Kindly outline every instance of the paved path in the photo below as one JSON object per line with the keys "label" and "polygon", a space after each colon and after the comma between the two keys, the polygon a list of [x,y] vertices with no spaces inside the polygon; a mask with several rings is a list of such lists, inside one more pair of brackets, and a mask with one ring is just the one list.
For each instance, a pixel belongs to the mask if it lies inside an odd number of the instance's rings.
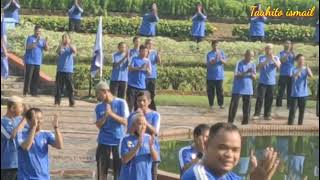
{"label": "paved path", "polygon": [[[67,101],[65,98],[60,107],[55,107],[53,104],[53,97],[41,96],[37,98],[31,97],[25,97],[25,102],[33,106],[41,108],[43,110],[45,118],[43,125],[43,129],[52,130],[51,123],[53,113],[60,113],[60,123],[64,138],[65,146],[63,150],[50,149],[51,161],[53,172],[58,175],[61,174],[73,176],[85,177],[88,179],[94,175],[95,163],[95,157],[96,139],[98,131],[93,122],[93,111],[95,104],[77,100],[76,107],[68,107]],[[206,109],[190,107],[174,107],[162,106],[158,108],[161,115],[161,134],[170,136],[174,138],[178,138],[178,134],[184,134],[183,138],[186,138],[185,133],[192,131],[187,128],[191,128],[200,123],[204,123],[213,124],[220,121],[227,121],[227,109],[223,110],[215,110],[214,112],[210,112]],[[282,131],[289,127],[284,124],[286,124],[288,113],[286,109],[279,108],[281,109],[274,109],[274,116],[275,120],[266,122],[267,121],[257,121],[245,127],[244,129],[261,131],[261,127],[270,127],[274,129],[281,128],[282,126]],[[317,133],[319,130],[319,125],[318,120],[315,115],[315,110],[308,109],[305,116],[305,125],[300,127],[294,127],[297,129],[302,128],[306,130],[311,129]],[[239,116],[236,124],[240,125],[241,114],[241,110],[239,107]],[[2,107],[2,115],[5,111],[5,107]]]}

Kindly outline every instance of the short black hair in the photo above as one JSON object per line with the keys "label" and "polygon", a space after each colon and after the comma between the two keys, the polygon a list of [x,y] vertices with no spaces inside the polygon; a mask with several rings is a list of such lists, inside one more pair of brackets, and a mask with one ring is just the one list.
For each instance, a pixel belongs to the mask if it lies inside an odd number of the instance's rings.
{"label": "short black hair", "polygon": [[211,46],[212,45],[219,43],[219,41],[217,40],[212,40],[211,42]]}
{"label": "short black hair", "polygon": [[127,45],[123,42],[119,42],[121,43],[118,43],[118,47],[119,49],[121,45]]}
{"label": "short black hair", "polygon": [[140,45],[139,50],[140,51],[148,48],[144,45]]}
{"label": "short black hair", "polygon": [[234,131],[239,133],[240,135],[240,132],[238,128],[238,127],[231,123],[230,123],[221,122],[217,123],[211,126],[210,130],[209,137],[210,138],[214,137],[221,129],[228,131]]}
{"label": "short black hair", "polygon": [[42,28],[41,25],[35,25],[34,30],[37,30]]}
{"label": "short black hair", "polygon": [[295,59],[296,61],[303,56],[305,56],[303,54],[299,54],[297,55],[296,55]]}
{"label": "short black hair", "polygon": [[140,39],[140,37],[139,36],[135,36],[133,39],[133,43],[134,42],[138,39]]}
{"label": "short black hair", "polygon": [[146,96],[150,101],[151,99],[151,95],[149,91],[141,91],[137,93],[136,98],[143,96]]}
{"label": "short black hair", "polygon": [[34,111],[36,113],[43,112],[38,108],[31,108],[27,110],[25,114],[25,118],[28,120],[31,120],[32,118],[32,112]]}
{"label": "short black hair", "polygon": [[209,130],[210,129],[209,125],[205,124],[200,124],[196,126],[193,131],[193,135],[194,137],[198,137],[202,135],[204,131]]}

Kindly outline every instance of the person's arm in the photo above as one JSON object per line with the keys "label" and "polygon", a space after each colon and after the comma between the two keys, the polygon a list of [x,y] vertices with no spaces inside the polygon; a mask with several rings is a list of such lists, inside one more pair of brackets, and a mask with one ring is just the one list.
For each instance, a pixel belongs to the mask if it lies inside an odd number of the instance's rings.
{"label": "person's arm", "polygon": [[71,44],[69,46],[74,56],[75,54],[76,56],[77,51],[76,47]]}
{"label": "person's arm", "polygon": [[301,73],[303,70],[303,68],[299,68],[294,74],[293,72],[293,76],[296,80],[300,75],[301,77]]}
{"label": "person's arm", "polygon": [[[127,52],[125,56],[118,62],[114,62],[116,61],[114,59],[113,67],[117,67],[121,65],[123,63],[128,60],[129,57],[128,52]],[[116,58],[114,56],[113,54],[113,58]]]}
{"label": "person's arm", "polygon": [[26,43],[26,49],[28,50],[32,49],[36,47],[38,42],[36,41],[37,42],[32,42],[31,39],[31,37],[28,37]]}
{"label": "person's arm", "polygon": [[219,58],[220,62],[224,65],[228,64],[227,63],[224,53],[221,51],[219,51],[220,55],[219,53]]}
{"label": "person's arm", "polygon": [[137,144],[132,150],[125,154],[121,156],[122,163],[126,164],[135,157],[137,153],[142,145],[143,140],[143,136],[141,134],[140,136]]}
{"label": "person's arm", "polygon": [[19,4],[19,3],[16,2],[16,0],[14,0],[11,2],[15,4],[13,5],[17,6],[15,7],[19,9],[21,8]]}
{"label": "person's arm", "polygon": [[154,137],[152,134],[150,137],[149,143],[151,158],[152,156],[153,161],[157,161],[158,159],[158,152],[155,150],[154,145]]}
{"label": "person's arm", "polygon": [[117,122],[126,126],[127,125],[127,121],[126,118],[120,116],[113,112],[111,107],[108,103],[107,106],[106,112],[108,118],[109,115],[111,118]]}
{"label": "person's arm", "polygon": [[[99,113],[100,113],[96,108],[95,112],[96,110],[95,114],[96,112],[96,123],[95,123],[97,128],[100,129],[101,129],[107,120],[108,115],[106,114],[108,113],[104,113],[104,115],[100,116]],[[109,107],[106,107],[105,111],[107,112],[107,108]]]}
{"label": "person's arm", "polygon": [[157,133],[156,128],[151,125],[151,124],[147,122],[146,125],[147,125],[147,129],[152,133],[150,134],[155,134],[156,136]]}
{"label": "person's arm", "polygon": [[43,49],[46,51],[48,51],[49,48],[48,43],[48,38],[46,36]]}
{"label": "person's arm", "polygon": [[248,72],[239,72],[239,71],[238,67],[240,62],[241,61],[237,62],[234,73],[235,78],[240,78],[244,77],[244,75]]}
{"label": "person's arm", "polygon": [[[129,66],[128,70],[131,71],[141,71],[142,68],[140,67],[134,67],[134,60],[133,58]],[[142,67],[143,67],[143,66],[142,65]]]}
{"label": "person's arm", "polygon": [[58,116],[56,115],[54,115],[54,119],[52,123],[55,133],[55,141],[53,145],[52,146],[58,149],[62,149],[63,147],[63,138],[58,126]]}
{"label": "person's arm", "polygon": [[[149,60],[145,65],[145,70],[149,76],[150,74],[151,76],[152,71],[151,70],[151,63]],[[144,69],[144,68],[143,67],[143,69]]]}
{"label": "person's arm", "polygon": [[254,63],[252,69],[251,67],[252,71],[251,73],[251,77],[254,81],[256,78],[256,67]]}
{"label": "person's arm", "polygon": [[208,17],[201,12],[199,12],[199,14],[203,20],[206,20],[207,18]]}
{"label": "person's arm", "polygon": [[26,121],[24,117],[22,117],[22,119],[16,128],[14,128],[11,134],[11,139],[14,139],[16,137],[17,133],[19,133],[24,127],[26,123]]}
{"label": "person's arm", "polygon": [[75,5],[71,5],[73,6],[68,10],[69,15],[70,14],[74,11],[75,7]]}
{"label": "person's arm", "polygon": [[275,65],[277,69],[279,69],[281,65],[281,63],[275,55],[271,60],[272,60],[272,61]]}
{"label": "person's arm", "polygon": [[56,50],[57,55],[60,55],[61,53],[62,43],[60,43]]}
{"label": "person's arm", "polygon": [[307,66],[306,68],[308,77],[313,78],[313,74],[311,68]]}
{"label": "person's arm", "polygon": [[271,60],[267,59],[263,62],[259,61],[258,68],[259,69],[264,68],[270,61]]}

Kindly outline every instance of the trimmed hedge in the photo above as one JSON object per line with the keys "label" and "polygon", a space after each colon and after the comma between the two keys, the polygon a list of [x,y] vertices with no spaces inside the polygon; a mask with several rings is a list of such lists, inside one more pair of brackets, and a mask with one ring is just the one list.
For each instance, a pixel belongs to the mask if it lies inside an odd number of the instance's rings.
{"label": "trimmed hedge", "polygon": [[[199,67],[180,68],[174,67],[163,67],[159,66],[158,69],[157,90],[166,90],[170,89],[182,91],[202,92],[206,91],[206,69]],[[76,89],[89,89],[89,84],[90,74],[89,69],[90,69],[89,65],[80,65],[76,66],[73,77],[74,83]],[[226,96],[231,96],[232,87],[233,81],[233,74],[225,74],[224,87],[224,92]],[[309,80],[309,86],[310,92],[312,97],[316,98],[317,83],[317,79],[313,79]],[[103,73],[105,80],[110,80],[110,78],[112,67],[110,66],[104,66]],[[257,81],[254,81],[254,87],[258,86],[256,85]]]}
{"label": "trimmed hedge", "polygon": [[[296,41],[314,41],[314,37],[315,29],[314,27],[306,26],[301,26],[285,24],[282,24],[278,25],[266,25],[265,34],[266,32],[265,40],[270,41],[283,41],[287,40]],[[237,36],[239,40],[243,40],[245,41],[249,40],[249,26],[237,26],[233,28],[232,34],[233,36]]]}
{"label": "trimmed hedge", "polygon": [[[122,17],[114,17],[108,16],[103,18],[103,29],[104,33],[114,34],[129,35],[137,35],[138,33],[141,22],[141,18],[139,17],[126,18]],[[191,37],[191,21],[175,20],[167,20],[161,19],[157,26],[157,35],[171,37],[187,39]],[[33,24],[39,24],[44,28],[48,30],[55,31],[68,31],[68,17],[48,16],[44,17],[38,16],[21,16],[22,23],[26,23],[29,22]],[[96,33],[98,21],[98,17],[84,18],[81,23],[80,31],[84,33]],[[207,22],[207,34],[213,34],[213,27]]]}

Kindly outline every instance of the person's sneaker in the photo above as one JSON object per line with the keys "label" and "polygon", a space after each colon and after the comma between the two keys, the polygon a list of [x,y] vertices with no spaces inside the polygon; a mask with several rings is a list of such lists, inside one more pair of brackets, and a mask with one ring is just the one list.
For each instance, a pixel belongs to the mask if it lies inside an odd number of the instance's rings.
{"label": "person's sneaker", "polygon": [[270,116],[266,117],[264,117],[264,120],[267,120],[270,121],[274,119]]}
{"label": "person's sneaker", "polygon": [[255,117],[254,115],[252,119],[255,120],[259,120],[260,118],[260,116],[255,115]]}
{"label": "person's sneaker", "polygon": [[220,106],[220,109],[225,109],[225,107],[224,106]]}

